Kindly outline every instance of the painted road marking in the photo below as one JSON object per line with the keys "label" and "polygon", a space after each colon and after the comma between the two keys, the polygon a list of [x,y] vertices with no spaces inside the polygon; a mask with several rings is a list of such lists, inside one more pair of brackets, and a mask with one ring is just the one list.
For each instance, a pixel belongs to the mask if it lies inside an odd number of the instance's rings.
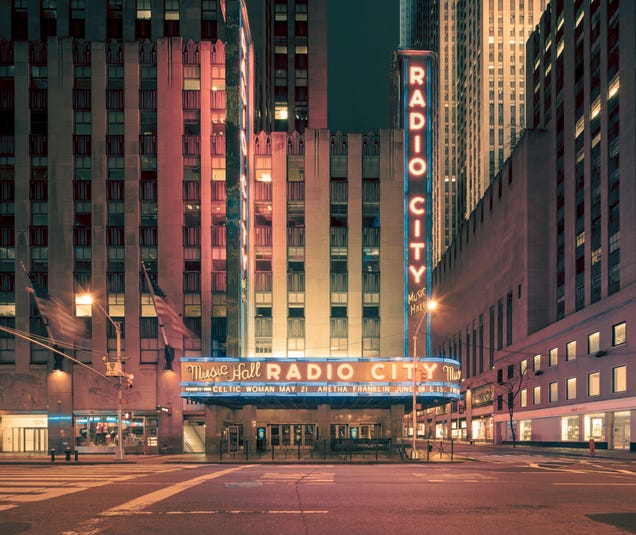
{"label": "painted road marking", "polygon": [[138,513],[143,509],[156,503],[207,481],[214,479],[248,468],[251,468],[257,465],[246,465],[208,474],[168,486],[162,489],[150,493],[107,510],[101,513],[102,516],[126,515],[132,513]]}

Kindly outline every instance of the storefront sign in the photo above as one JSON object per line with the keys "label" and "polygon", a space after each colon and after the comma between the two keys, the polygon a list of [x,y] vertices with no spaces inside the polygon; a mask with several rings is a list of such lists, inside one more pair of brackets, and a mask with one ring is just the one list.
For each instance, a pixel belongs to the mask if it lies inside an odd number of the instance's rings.
{"label": "storefront sign", "polygon": [[[329,395],[356,396],[372,395],[387,396],[412,395],[414,366],[412,361],[407,359],[362,359],[358,360],[292,359],[279,360],[269,359],[216,359],[182,358],[182,396],[197,395],[231,396],[257,394],[288,395]],[[450,400],[459,398],[460,363],[452,359],[433,358],[418,362],[415,374],[418,395],[448,395]]]}

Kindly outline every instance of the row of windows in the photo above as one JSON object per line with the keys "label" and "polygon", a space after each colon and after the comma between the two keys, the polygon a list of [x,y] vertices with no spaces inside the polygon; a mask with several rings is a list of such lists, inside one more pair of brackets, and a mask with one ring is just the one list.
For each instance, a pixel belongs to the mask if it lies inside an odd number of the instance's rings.
{"label": "row of windows", "polygon": [[[627,391],[627,369],[626,364],[612,368],[611,377],[611,393],[621,393]],[[520,391],[519,402],[519,406],[522,408],[528,407],[530,401],[528,398],[530,392],[532,397],[532,405],[537,406],[542,404],[542,386],[538,385],[533,387],[531,391],[525,388]],[[597,397],[601,395],[601,371],[594,371],[587,374],[587,398]],[[571,400],[577,399],[577,377],[565,378],[564,388],[565,400]],[[555,381],[548,384],[548,403],[554,403],[559,401],[559,382]]]}

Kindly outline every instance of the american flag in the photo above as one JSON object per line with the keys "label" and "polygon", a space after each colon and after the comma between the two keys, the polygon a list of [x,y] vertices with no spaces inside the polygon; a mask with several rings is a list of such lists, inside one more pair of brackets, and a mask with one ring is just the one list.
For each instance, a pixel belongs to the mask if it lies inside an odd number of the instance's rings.
{"label": "american flag", "polygon": [[51,337],[55,340],[70,340],[84,338],[86,334],[83,322],[74,316],[71,311],[59,298],[51,296],[48,291],[31,273],[27,273],[30,285],[26,290],[33,295],[38,309]]}
{"label": "american flag", "polygon": [[151,273],[146,270],[145,266],[142,266],[144,271],[149,288],[152,295],[160,327],[164,327],[173,333],[182,336],[190,338],[195,336],[185,325],[182,318],[174,309],[170,304],[166,296],[154,279]]}

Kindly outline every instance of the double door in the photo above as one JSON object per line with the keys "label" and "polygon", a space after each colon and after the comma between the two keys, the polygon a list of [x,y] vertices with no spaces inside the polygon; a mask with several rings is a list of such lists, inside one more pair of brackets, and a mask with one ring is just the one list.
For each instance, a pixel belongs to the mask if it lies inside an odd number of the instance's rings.
{"label": "double door", "polygon": [[315,432],[316,428],[314,424],[272,424],[268,426],[270,443],[274,447],[290,447],[313,448],[316,440]]}

